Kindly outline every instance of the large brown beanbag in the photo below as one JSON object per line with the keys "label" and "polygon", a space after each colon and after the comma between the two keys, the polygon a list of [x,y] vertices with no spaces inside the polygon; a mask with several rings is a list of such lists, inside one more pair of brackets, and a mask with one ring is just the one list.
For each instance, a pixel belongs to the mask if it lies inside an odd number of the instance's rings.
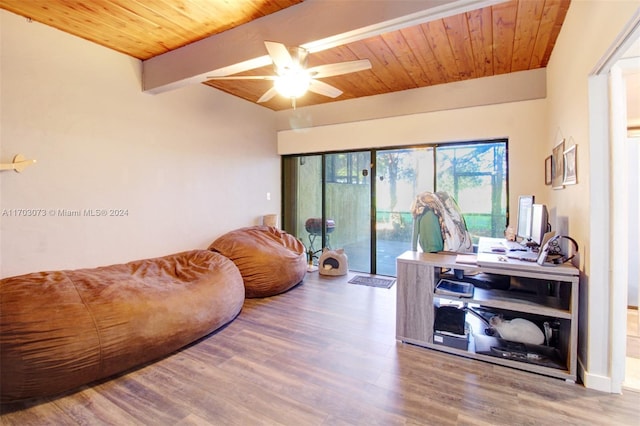
{"label": "large brown beanbag", "polygon": [[303,244],[293,236],[275,227],[269,226],[256,226],[238,229],[225,234],[217,239],[210,245],[209,249],[218,252],[232,260],[238,267],[244,280],[246,298],[268,297],[284,292],[302,281],[307,270],[306,250]]}
{"label": "large brown beanbag", "polygon": [[112,375],[164,356],[208,334],[234,319],[241,309],[244,301],[244,288],[241,275],[233,263],[219,254],[204,250],[195,250],[162,257],[91,269],[32,273],[0,280],[0,397],[3,402],[54,395]]}

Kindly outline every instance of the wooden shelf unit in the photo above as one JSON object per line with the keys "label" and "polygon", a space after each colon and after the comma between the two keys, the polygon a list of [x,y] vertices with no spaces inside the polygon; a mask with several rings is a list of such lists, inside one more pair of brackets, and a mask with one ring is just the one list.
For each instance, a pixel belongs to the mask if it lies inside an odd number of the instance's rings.
{"label": "wooden shelf unit", "polygon": [[[505,262],[502,256],[484,254],[478,256],[478,264],[456,263],[456,254],[407,251],[397,258],[397,289],[396,338],[400,341],[463,356],[571,381],[576,381],[577,365],[577,343],[579,270],[568,264],[547,267],[528,262],[509,259]],[[553,351],[560,358],[560,363],[552,366],[516,359],[505,358],[475,351],[476,335],[478,340],[485,339],[484,330],[472,329],[467,350],[434,343],[434,323],[436,306],[452,302],[503,314],[507,317],[523,317],[538,323],[545,321],[555,321],[560,325],[555,347],[539,346],[540,351]],[[487,290],[476,287],[471,298],[463,298],[435,293],[434,289],[443,271],[464,270],[465,275],[484,274],[509,277],[511,288],[507,290]],[[523,287],[529,291],[520,291]]]}

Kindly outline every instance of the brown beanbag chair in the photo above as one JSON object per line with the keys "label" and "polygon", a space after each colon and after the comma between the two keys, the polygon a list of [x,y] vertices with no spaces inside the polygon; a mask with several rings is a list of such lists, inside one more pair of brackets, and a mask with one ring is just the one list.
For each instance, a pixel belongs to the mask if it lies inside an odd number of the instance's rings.
{"label": "brown beanbag chair", "polygon": [[212,332],[236,317],[244,303],[244,288],[241,275],[233,263],[219,254],[204,250],[195,250],[162,257],[91,269],[32,273],[0,280],[0,397],[3,402],[54,395],[115,374],[164,356]]}
{"label": "brown beanbag chair", "polygon": [[210,245],[208,249],[218,252],[232,260],[239,269],[244,281],[246,298],[266,297],[276,295],[288,290],[302,281],[306,273],[307,265],[306,250],[303,244],[293,236],[275,227],[269,226],[253,226],[232,231],[218,238]]}

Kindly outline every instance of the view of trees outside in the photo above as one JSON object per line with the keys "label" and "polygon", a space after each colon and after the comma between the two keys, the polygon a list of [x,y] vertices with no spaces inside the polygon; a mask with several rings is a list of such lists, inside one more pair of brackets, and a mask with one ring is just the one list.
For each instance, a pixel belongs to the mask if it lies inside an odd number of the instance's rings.
{"label": "view of trees outside", "polygon": [[507,188],[507,180],[506,141],[488,143],[479,143],[445,146],[438,147],[436,151],[436,190],[447,192],[452,195],[457,202],[465,218],[466,224],[476,244],[480,236],[493,237],[502,237],[506,228]]}

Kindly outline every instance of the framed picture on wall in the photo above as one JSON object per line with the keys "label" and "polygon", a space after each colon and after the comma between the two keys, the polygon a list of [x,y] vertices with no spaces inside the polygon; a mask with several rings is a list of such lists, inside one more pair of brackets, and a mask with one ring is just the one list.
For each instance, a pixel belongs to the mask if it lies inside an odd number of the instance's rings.
{"label": "framed picture on wall", "polygon": [[566,185],[577,184],[577,169],[576,164],[577,146],[575,144],[563,152],[564,160],[564,177],[563,184]]}
{"label": "framed picture on wall", "polygon": [[545,160],[545,185],[551,185],[552,183],[552,164],[553,158],[550,154]]}
{"label": "framed picture on wall", "polygon": [[552,168],[551,172],[552,178],[552,187],[555,189],[560,189],[564,188],[564,143],[565,139],[563,139],[554,147],[552,157]]}

